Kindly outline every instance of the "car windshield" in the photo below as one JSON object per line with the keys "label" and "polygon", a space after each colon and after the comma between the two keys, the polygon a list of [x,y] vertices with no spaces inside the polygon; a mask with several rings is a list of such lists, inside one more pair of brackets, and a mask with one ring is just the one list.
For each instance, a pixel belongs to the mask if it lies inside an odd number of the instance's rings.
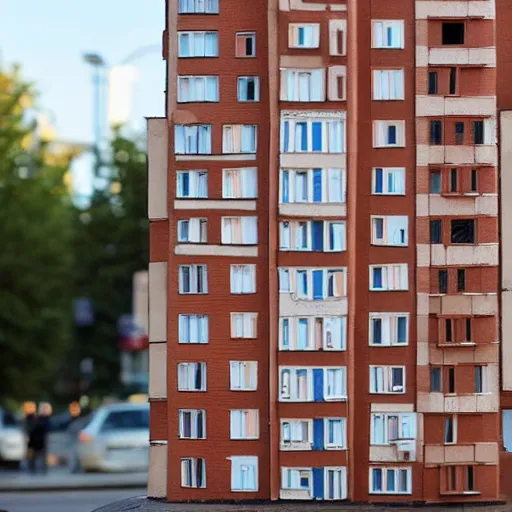
{"label": "car windshield", "polygon": [[136,410],[114,411],[109,413],[105,420],[101,429],[103,431],[130,429],[145,429],[149,428],[149,409],[138,409]]}
{"label": "car windshield", "polygon": [[4,426],[16,426],[19,424],[14,415],[8,411],[4,411],[4,413],[3,422]]}

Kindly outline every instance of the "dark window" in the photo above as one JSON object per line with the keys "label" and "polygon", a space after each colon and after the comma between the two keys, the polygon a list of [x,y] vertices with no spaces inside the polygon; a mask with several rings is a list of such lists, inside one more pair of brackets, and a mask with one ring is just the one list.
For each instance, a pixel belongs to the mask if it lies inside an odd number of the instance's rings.
{"label": "dark window", "polygon": [[450,67],[449,87],[449,93],[450,95],[454,95],[456,94],[457,74],[457,69],[452,67],[451,69]]}
{"label": "dark window", "polygon": [[450,319],[445,319],[445,341],[447,342],[451,342],[453,341],[452,330],[452,320]]}
{"label": "dark window", "polygon": [[471,341],[472,332],[471,329],[471,318],[466,318],[465,325],[465,341]]}
{"label": "dark window", "polygon": [[455,125],[455,144],[458,145],[462,145],[464,142],[464,122],[456,122]]}
{"label": "dark window", "polygon": [[373,343],[376,344],[382,344],[382,319],[373,319]]}
{"label": "dark window", "polygon": [[475,382],[475,393],[483,393],[483,367],[481,366],[475,366],[474,370]]}
{"label": "dark window", "polygon": [[482,121],[473,121],[473,143],[476,144],[484,144],[484,122]]}
{"label": "dark window", "polygon": [[101,428],[102,431],[122,430],[129,429],[147,429],[149,426],[149,410],[145,409],[136,410],[114,411],[108,414]]}
{"label": "dark window", "polygon": [[448,370],[448,388],[447,392],[450,393],[455,393],[455,367],[449,367]]}
{"label": "dark window", "polygon": [[432,120],[434,121],[430,121],[430,143],[433,145],[438,145],[442,144],[442,124],[440,120]]}
{"label": "dark window", "polygon": [[446,22],[442,24],[442,45],[460,45],[464,44],[464,36],[465,28],[463,22]]}
{"label": "dark window", "polygon": [[475,243],[475,219],[463,219],[461,220],[451,220],[451,243],[464,244],[471,244]]}
{"label": "dark window", "polygon": [[256,99],[255,88],[255,79],[251,79],[247,81],[247,100],[249,101],[253,101]]}
{"label": "dark window", "polygon": [[466,471],[466,484],[465,491],[473,491],[475,490],[474,479],[474,471],[473,466],[467,466]]}
{"label": "dark window", "polygon": [[478,172],[476,169],[472,169],[471,172],[471,192],[477,192],[478,190]]}
{"label": "dark window", "polygon": [[433,392],[441,392],[442,390],[442,373],[440,368],[431,368],[430,373],[430,391]]}
{"label": "dark window", "polygon": [[392,125],[390,126],[388,126],[388,143],[389,145],[393,145],[397,143],[397,133],[396,126]]}
{"label": "dark window", "polygon": [[457,467],[455,466],[446,466],[447,488],[448,491],[454,491],[456,490],[456,486],[457,478],[456,479],[457,471]]}
{"label": "dark window", "polygon": [[255,55],[254,50],[254,39],[251,37],[247,37],[245,41],[245,48],[246,54],[247,56],[251,56]]}
{"label": "dark window", "polygon": [[442,242],[442,221],[440,220],[431,220],[430,223],[430,240],[431,244],[441,244]]}
{"label": "dark window", "polygon": [[448,289],[448,271],[445,269],[443,269],[438,271],[438,281],[439,293],[444,294],[446,294]]}
{"label": "dark window", "polygon": [[456,168],[452,168],[450,171],[450,192],[457,192],[458,186],[458,172]]}
{"label": "dark window", "polygon": [[437,94],[438,92],[438,73],[436,72],[429,72],[428,75],[428,94]]}
{"label": "dark window", "polygon": [[431,171],[430,176],[430,193],[435,194],[440,194],[441,192],[441,171],[437,170],[433,171]]}
{"label": "dark window", "polygon": [[465,269],[457,269],[457,291],[461,292],[465,291],[466,285],[466,278]]}
{"label": "dark window", "polygon": [[447,416],[445,419],[445,423],[444,442],[447,443],[453,443],[455,442],[454,431],[454,421],[452,416]]}

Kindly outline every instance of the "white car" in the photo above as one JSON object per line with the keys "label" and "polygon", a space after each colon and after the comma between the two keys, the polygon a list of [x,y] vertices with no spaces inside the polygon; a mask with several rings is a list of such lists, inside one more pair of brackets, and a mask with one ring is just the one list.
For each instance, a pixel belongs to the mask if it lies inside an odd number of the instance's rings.
{"label": "white car", "polygon": [[80,430],[70,458],[71,470],[100,471],[147,471],[149,463],[149,404],[113,404],[98,408],[91,416],[87,424]]}
{"label": "white car", "polygon": [[22,426],[21,426],[12,413],[4,409],[0,408],[0,461],[18,465],[25,459],[26,449],[26,441]]}

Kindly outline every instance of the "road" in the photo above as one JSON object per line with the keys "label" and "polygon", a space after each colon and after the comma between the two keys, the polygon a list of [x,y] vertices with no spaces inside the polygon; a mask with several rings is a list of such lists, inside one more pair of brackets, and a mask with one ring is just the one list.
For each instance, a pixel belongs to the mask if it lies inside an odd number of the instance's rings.
{"label": "road", "polygon": [[139,489],[111,490],[97,491],[98,490],[85,491],[50,492],[30,493],[25,492],[21,493],[4,493],[0,494],[0,512],[91,512],[96,509],[107,504],[132,497],[146,494],[146,488]]}

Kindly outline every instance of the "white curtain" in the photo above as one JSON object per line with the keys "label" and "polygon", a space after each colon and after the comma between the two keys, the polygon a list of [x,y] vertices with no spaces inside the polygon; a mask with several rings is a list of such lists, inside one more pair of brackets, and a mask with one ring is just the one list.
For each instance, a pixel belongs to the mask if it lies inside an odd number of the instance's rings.
{"label": "white curtain", "polygon": [[189,315],[179,315],[179,341],[182,342],[189,342],[190,340],[190,328],[189,330],[190,319]]}
{"label": "white curtain", "polygon": [[242,244],[254,245],[258,243],[257,222],[257,217],[241,217]]}
{"label": "white curtain", "polygon": [[205,37],[205,53],[204,51],[206,57],[211,57],[218,56],[218,36],[216,32],[206,32]]}
{"label": "white curtain", "polygon": [[280,247],[284,249],[289,249],[290,247],[290,231],[289,222],[281,222],[280,225]]}
{"label": "white curtain", "polygon": [[289,292],[290,290],[290,281],[289,270],[287,269],[280,268],[279,271],[279,290],[285,292]]}
{"label": "white curtain", "polygon": [[308,292],[308,288],[307,284],[308,280],[307,271],[303,270],[305,271],[297,271],[297,284],[296,282],[297,290],[297,296],[300,298],[307,298]]}
{"label": "white curtain", "polygon": [[211,154],[211,125],[200,125],[198,131],[199,129],[198,138],[198,150],[199,154]]}
{"label": "white curtain", "polygon": [[308,346],[308,319],[298,319],[297,346],[298,349],[306,349]]}
{"label": "white curtain", "polygon": [[295,172],[295,198],[294,198],[296,202],[307,202],[308,198],[308,177],[306,172]]}
{"label": "white curtain", "polygon": [[175,125],[175,153],[178,154],[184,154],[185,152],[185,127],[182,125]]}
{"label": "white curtain", "polygon": [[218,82],[218,77],[213,76],[205,77],[206,85],[205,96],[205,100],[214,102],[219,100],[219,96],[218,89],[219,91]]}
{"label": "white curtain", "polygon": [[203,57],[205,53],[205,36],[204,32],[194,32],[193,35],[193,45],[194,50],[193,51],[193,55],[197,57]]}
{"label": "white curtain", "polygon": [[328,178],[327,183],[328,201],[334,203],[339,203],[343,202],[343,192],[342,173],[341,169],[336,169],[332,168],[327,171]]}
{"label": "white curtain", "polygon": [[190,56],[190,35],[187,33],[179,33],[178,35],[179,57],[186,57]]}
{"label": "white curtain", "polygon": [[385,435],[385,426],[384,419],[383,415],[374,414],[372,415],[373,429],[373,436],[371,440],[372,444],[383,444],[386,442]]}
{"label": "white curtain", "polygon": [[373,39],[374,47],[379,48],[383,46],[384,40],[384,35],[383,24],[382,22],[374,21],[373,24]]}
{"label": "white curtain", "polygon": [[256,125],[242,125],[241,130],[241,153],[255,153],[257,144],[256,139],[257,136],[256,131]]}
{"label": "white curtain", "polygon": [[257,169],[253,168],[243,168],[245,169],[240,169],[242,198],[257,198]]}
{"label": "white curtain", "polygon": [[329,129],[329,153],[344,153],[344,121],[331,121],[328,123]]}

